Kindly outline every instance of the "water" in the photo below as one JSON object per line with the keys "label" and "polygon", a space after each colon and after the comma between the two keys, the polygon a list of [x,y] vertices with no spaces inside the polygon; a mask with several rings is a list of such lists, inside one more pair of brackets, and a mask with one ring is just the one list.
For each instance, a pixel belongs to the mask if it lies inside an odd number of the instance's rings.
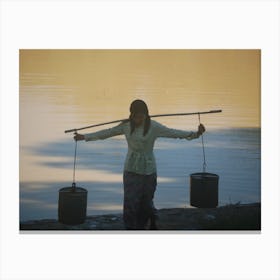
{"label": "water", "polygon": [[[127,117],[129,104],[136,98],[142,98],[149,104],[150,114],[187,112],[217,109],[224,109],[222,114],[202,115],[202,121],[208,130],[204,138],[206,151],[207,171],[220,175],[219,190],[219,205],[238,202],[247,203],[260,201],[260,165],[259,90],[258,75],[259,71],[258,54],[253,51],[213,54],[182,53],[170,54],[117,53],[78,51],[21,51],[20,62],[20,220],[51,218],[57,218],[58,189],[72,185],[74,147],[73,134],[64,134],[64,130]],[[121,212],[123,195],[122,182],[122,170],[126,152],[126,142],[123,135],[101,141],[78,143],[78,152],[76,177],[77,185],[88,189],[88,215]],[[189,174],[202,171],[203,158],[200,138],[191,141],[161,138],[156,141],[155,149],[158,171],[158,185],[155,197],[156,208],[177,207],[189,207]],[[198,124],[197,116],[156,119],[162,123],[173,128],[195,130]],[[210,69],[215,57],[215,66],[209,77],[204,75],[205,69]],[[191,69],[186,79],[182,73]],[[188,59],[182,59],[187,55]]]}

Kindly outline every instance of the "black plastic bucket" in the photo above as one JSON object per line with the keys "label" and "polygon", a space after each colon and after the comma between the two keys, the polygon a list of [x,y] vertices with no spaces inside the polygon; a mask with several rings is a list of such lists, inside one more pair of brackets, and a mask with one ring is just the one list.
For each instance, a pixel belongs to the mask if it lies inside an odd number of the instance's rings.
{"label": "black plastic bucket", "polygon": [[79,187],[64,187],[59,190],[59,195],[58,218],[60,223],[72,225],[81,224],[85,221],[86,217],[87,201],[87,190],[83,188]]}
{"label": "black plastic bucket", "polygon": [[194,173],[190,175],[190,204],[193,206],[201,208],[214,208],[218,206],[218,186],[219,176],[216,174],[202,172],[200,173]]}

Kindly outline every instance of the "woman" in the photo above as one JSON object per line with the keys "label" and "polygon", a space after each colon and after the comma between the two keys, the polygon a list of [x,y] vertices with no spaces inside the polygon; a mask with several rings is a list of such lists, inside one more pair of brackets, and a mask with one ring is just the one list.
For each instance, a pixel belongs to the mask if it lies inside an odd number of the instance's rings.
{"label": "woman", "polygon": [[124,193],[123,216],[125,227],[127,229],[145,229],[149,218],[154,215],[153,198],[157,183],[157,174],[155,158],[153,152],[154,142],[159,137],[177,138],[191,140],[197,138],[205,132],[204,126],[200,124],[197,132],[193,132],[173,129],[164,126],[157,122],[150,119],[148,108],[145,102],[141,100],[136,100],[131,103],[129,120],[109,129],[105,129],[97,132],[86,134],[76,134],[74,138],[76,141],[80,140],[91,141],[103,139],[124,134],[128,144],[128,150],[125,162],[123,177]]}

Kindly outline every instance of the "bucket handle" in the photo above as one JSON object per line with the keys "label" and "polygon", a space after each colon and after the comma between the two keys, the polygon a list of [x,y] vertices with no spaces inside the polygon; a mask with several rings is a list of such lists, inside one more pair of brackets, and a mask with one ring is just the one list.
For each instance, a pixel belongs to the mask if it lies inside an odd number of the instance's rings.
{"label": "bucket handle", "polygon": [[[75,176],[76,165],[77,151],[77,142],[78,142],[75,138],[75,146],[74,157],[73,172],[73,177],[72,190],[73,192],[76,191],[76,187]],[[77,135],[77,131],[76,130],[74,134]]]}
{"label": "bucket handle", "polygon": [[[207,165],[206,163],[205,150],[204,141],[203,134],[201,134],[202,149],[203,151],[203,173],[207,172],[206,171],[206,167]],[[199,124],[201,124],[200,115],[200,113],[198,113]]]}

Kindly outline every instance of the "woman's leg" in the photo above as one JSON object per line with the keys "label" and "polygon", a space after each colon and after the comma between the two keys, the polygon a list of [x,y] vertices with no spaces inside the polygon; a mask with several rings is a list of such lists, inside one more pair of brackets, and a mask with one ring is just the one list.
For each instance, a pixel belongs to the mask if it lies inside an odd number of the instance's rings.
{"label": "woman's leg", "polygon": [[142,198],[142,190],[143,182],[141,175],[130,172],[124,172],[123,178],[124,192],[123,214],[123,218],[126,230],[127,229],[140,229],[139,227],[138,220],[138,216],[140,211]]}
{"label": "woman's leg", "polygon": [[154,205],[153,200],[152,202],[152,206],[151,204],[152,209],[152,213],[150,217],[150,224],[149,228],[150,230],[154,230],[158,229],[156,223],[157,218],[158,220],[158,215],[157,210]]}
{"label": "woman's leg", "polygon": [[154,193],[156,189],[157,181],[157,175],[155,172],[154,174],[148,175],[144,175],[143,178],[143,195],[141,201],[141,207],[137,221],[138,221],[138,226],[144,228],[146,228],[149,219],[155,215],[155,208],[153,202]]}

